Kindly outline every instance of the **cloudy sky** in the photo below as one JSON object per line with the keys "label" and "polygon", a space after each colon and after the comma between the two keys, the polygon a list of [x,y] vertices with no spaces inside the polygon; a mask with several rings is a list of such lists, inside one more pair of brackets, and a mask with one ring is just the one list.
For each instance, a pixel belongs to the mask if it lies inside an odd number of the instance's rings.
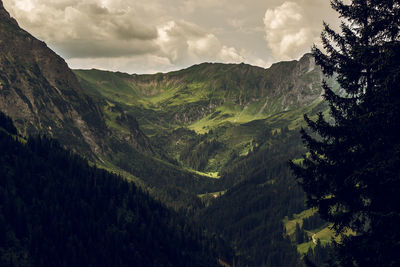
{"label": "cloudy sky", "polygon": [[203,62],[246,63],[267,68],[273,62],[284,60],[297,59],[303,54],[309,51],[313,43],[318,44],[323,20],[331,24],[337,24],[337,15],[329,8],[329,0],[155,0],[3,0],[4,6],[23,28],[45,42],[66,60],[71,68],[95,68],[134,73],[147,73],[164,72],[183,68]]}

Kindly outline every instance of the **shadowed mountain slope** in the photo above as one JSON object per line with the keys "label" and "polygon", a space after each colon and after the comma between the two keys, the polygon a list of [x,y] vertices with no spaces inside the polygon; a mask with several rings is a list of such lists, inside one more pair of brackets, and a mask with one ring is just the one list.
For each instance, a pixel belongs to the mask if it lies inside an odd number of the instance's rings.
{"label": "shadowed mountain slope", "polygon": [[104,148],[103,141],[108,132],[100,109],[88,96],[84,94],[76,78],[63,59],[49,49],[45,43],[38,40],[20,28],[15,20],[11,18],[1,3],[0,11],[0,110],[12,117],[19,132],[24,135],[43,134],[59,139],[63,144],[80,151],[87,155],[101,153]]}
{"label": "shadowed mountain slope", "polygon": [[214,240],[208,239],[185,219],[153,199],[134,185],[121,177],[90,166],[84,159],[62,148],[57,141],[43,137],[32,137],[26,140],[16,135],[16,130],[11,121],[0,112],[0,228],[0,266],[163,266],[218,266]]}

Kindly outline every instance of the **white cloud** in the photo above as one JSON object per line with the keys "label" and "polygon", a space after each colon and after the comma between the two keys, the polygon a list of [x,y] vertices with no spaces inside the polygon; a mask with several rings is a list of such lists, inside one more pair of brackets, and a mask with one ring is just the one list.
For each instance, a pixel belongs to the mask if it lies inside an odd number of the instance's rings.
{"label": "white cloud", "polygon": [[196,25],[185,21],[170,21],[164,25],[163,25],[158,28],[158,35],[159,37],[157,41],[160,47],[161,55],[169,58],[170,62],[174,64],[180,64],[187,65],[196,62],[202,61],[237,62],[241,62],[244,58],[234,47],[230,47],[222,44],[218,38],[213,34],[208,32]]}
{"label": "white cloud", "polygon": [[205,35],[198,38],[189,39],[187,42],[188,46],[188,51],[194,55],[201,57],[209,58],[214,56],[215,54],[215,50],[219,48],[220,47],[220,43],[218,39],[212,34],[205,34]]}
{"label": "white cloud", "polygon": [[[25,28],[40,39],[44,40],[67,60],[71,67],[89,67],[88,62],[99,68],[109,68],[115,70],[119,64],[121,70],[138,71],[139,62],[146,65],[150,72],[158,65],[160,70],[183,67],[206,61],[237,62],[243,60],[236,48],[223,44],[215,34],[193,23],[180,19],[171,19],[165,4],[159,0],[134,1],[124,0],[61,0],[57,1],[43,0],[23,0],[19,1],[5,0],[8,9],[18,20],[21,26]],[[224,3],[207,0],[202,2],[189,0],[183,2],[178,8],[208,8],[222,5]]]}
{"label": "white cloud", "polygon": [[240,53],[235,49],[237,48],[231,47],[223,46],[218,54],[217,58],[222,61],[225,62],[239,63],[245,61],[245,57]]}
{"label": "white cloud", "polygon": [[305,51],[309,51],[313,43],[318,42],[318,38],[320,30],[317,26],[311,24],[304,9],[298,4],[294,2],[286,2],[275,8],[267,10],[264,17],[265,32],[266,36],[265,36],[268,46],[277,60],[286,60],[296,58],[302,55]]}
{"label": "white cloud", "polygon": [[334,21],[334,28],[337,24],[336,20],[332,20],[332,16],[333,12],[329,10],[329,1],[311,0],[298,0],[296,1],[287,1],[276,7],[267,9],[265,13],[264,19],[265,39],[270,50],[275,60],[286,60],[298,58],[305,53],[310,51],[313,44],[320,45],[320,36],[322,29],[322,21]]}
{"label": "white cloud", "polygon": [[92,0],[82,1],[66,0],[62,1],[30,0],[24,0],[23,5],[20,1],[12,2],[9,7],[20,23],[22,27],[26,28],[37,37],[46,41],[62,53],[64,57],[70,58],[75,57],[108,57],[124,55],[130,55],[147,53],[155,50],[155,41],[157,38],[157,29],[155,25],[148,24],[144,18],[136,15],[139,13],[144,13],[140,5],[128,5],[123,8],[114,1],[112,5],[105,2],[103,6],[99,1]]}
{"label": "white cloud", "polygon": [[239,28],[239,29],[243,27],[245,25],[245,21],[244,19],[234,18],[229,18],[231,19],[227,19],[227,23],[231,26],[235,28]]}
{"label": "white cloud", "polygon": [[110,57],[104,58],[100,57],[92,58],[72,58],[68,60],[68,64],[70,68],[77,69],[89,69],[93,68],[114,71],[119,71],[123,72],[132,73],[132,69],[134,69],[136,73],[149,73],[166,72],[176,70],[176,66],[171,63],[168,58],[164,57],[157,56],[149,54],[139,55],[119,57]]}
{"label": "white cloud", "polygon": [[[233,47],[222,45],[216,36],[207,32],[203,29],[196,25],[185,21],[169,21],[157,27],[157,38],[154,42],[155,46],[154,50],[146,52],[128,55],[124,55],[123,51],[118,54],[124,46],[115,47],[113,56],[105,57],[95,56],[103,51],[84,51],[82,47],[82,52],[76,51],[74,57],[69,59],[68,63],[71,68],[94,68],[130,72],[133,68],[136,73],[147,73],[164,72],[176,70],[177,66],[187,67],[197,63],[206,61],[215,62],[238,63],[244,61],[244,57]],[[103,49],[106,50],[108,46],[105,43]],[[66,44],[66,49],[70,49],[70,45]]]}

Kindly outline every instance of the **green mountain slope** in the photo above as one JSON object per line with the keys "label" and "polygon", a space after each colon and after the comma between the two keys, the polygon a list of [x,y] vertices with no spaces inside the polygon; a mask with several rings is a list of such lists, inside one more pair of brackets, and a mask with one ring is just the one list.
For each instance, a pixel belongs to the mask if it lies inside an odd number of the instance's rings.
{"label": "green mountain slope", "polygon": [[298,61],[276,63],[268,69],[264,69],[244,64],[214,64],[206,63],[194,66],[184,70],[164,74],[146,75],[132,75],[94,70],[75,70],[83,87],[94,95],[122,105],[126,108],[131,107],[130,111],[136,114],[140,124],[147,134],[152,134],[151,129],[161,125],[167,128],[185,125],[199,132],[204,132],[219,124],[227,121],[235,123],[241,123],[264,118],[272,114],[297,108],[309,104],[321,95],[320,85],[322,77],[321,72],[315,65],[313,58],[308,54]]}
{"label": "green mountain slope", "polygon": [[81,87],[75,75],[68,67],[65,61],[50,49],[44,42],[40,41],[19,27],[17,23],[8,13],[1,3],[0,11],[0,110],[12,118],[19,132],[23,135],[46,135],[58,139],[63,145],[95,160],[101,159],[105,156],[119,151],[114,151],[115,143],[121,143],[141,152],[152,153],[152,148],[148,139],[140,130],[135,119],[129,116],[123,116],[119,122],[126,127],[125,135],[113,135],[106,123],[101,107],[94,102]]}
{"label": "green mountain slope", "polygon": [[74,70],[85,92],[91,95],[102,108],[107,124],[117,132],[124,132],[118,120],[127,113],[136,118],[145,134],[149,136],[156,148],[186,168],[213,174],[223,171],[224,166],[230,162],[233,157],[242,156],[258,146],[265,135],[265,129],[273,127],[270,131],[278,131],[283,127],[296,128],[301,124],[303,112],[313,112],[323,110],[319,103],[321,102],[321,86],[322,75],[320,69],[316,67],[313,58],[307,54],[298,61],[275,63],[268,70],[244,64],[213,64],[207,63],[196,65],[184,70],[164,74],[146,75],[132,75],[95,70]]}

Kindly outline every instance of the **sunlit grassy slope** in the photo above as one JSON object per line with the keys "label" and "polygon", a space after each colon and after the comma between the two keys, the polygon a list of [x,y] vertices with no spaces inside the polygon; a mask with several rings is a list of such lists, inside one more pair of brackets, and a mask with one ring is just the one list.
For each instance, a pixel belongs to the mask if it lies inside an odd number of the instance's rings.
{"label": "sunlit grassy slope", "polygon": [[[309,238],[309,240],[299,244],[297,244],[297,249],[300,254],[304,254],[308,252],[309,248],[315,249],[318,239],[322,246],[325,246],[331,243],[333,238],[338,242],[340,242],[340,237],[336,235],[332,228],[332,224],[328,223],[321,223],[318,227],[311,229],[304,229],[303,220],[317,214],[317,209],[308,209],[298,214],[294,214],[290,219],[286,216],[283,221],[284,226],[287,234],[291,238],[293,242],[297,242],[294,239],[296,224],[299,224],[300,228],[303,228],[303,229]],[[354,235],[354,232],[349,230],[344,234],[349,235]]]}
{"label": "sunlit grassy slope", "polygon": [[[330,224],[326,223],[317,228],[313,229],[303,229],[308,236],[310,240],[303,243],[297,244],[297,249],[300,254],[305,254],[311,248],[315,248],[318,239],[320,241],[322,246],[324,246],[330,243],[331,239],[335,237],[334,231],[330,228],[331,226]],[[287,216],[283,221],[286,230],[286,234],[294,239],[296,224],[299,224],[302,229],[303,225],[303,220],[310,217],[316,213],[316,209],[308,209],[298,214],[294,214],[290,220]]]}

